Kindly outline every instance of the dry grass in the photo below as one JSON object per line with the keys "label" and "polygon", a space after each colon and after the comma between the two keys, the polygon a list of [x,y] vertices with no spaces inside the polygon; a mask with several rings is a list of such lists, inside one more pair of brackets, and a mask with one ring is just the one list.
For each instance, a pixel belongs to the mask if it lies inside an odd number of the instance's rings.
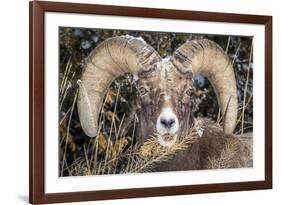
{"label": "dry grass", "polygon": [[244,132],[244,126],[245,122],[244,118],[245,114],[246,103],[247,93],[249,81],[250,67],[251,60],[252,58],[253,46],[252,44],[251,48],[249,60],[249,62],[246,81],[244,88],[244,94],[242,110],[241,116],[242,120],[241,125],[242,126],[241,129],[241,134],[245,133]]}
{"label": "dry grass", "polygon": [[244,159],[241,160],[241,152],[245,152],[245,150],[241,150],[241,148],[238,144],[237,146],[237,141],[231,140],[229,140],[226,144],[224,148],[222,150],[219,157],[208,157],[208,164],[205,166],[209,169],[216,169],[235,168],[241,168],[249,166],[251,166],[248,162],[248,157]]}
{"label": "dry grass", "polygon": [[94,150],[93,154],[89,159],[86,150],[84,157],[78,158],[71,166],[64,168],[69,171],[70,176],[98,175],[105,174],[113,174],[136,173],[148,172],[155,168],[159,163],[170,159],[174,156],[177,151],[181,150],[188,149],[193,142],[197,135],[196,129],[192,128],[188,134],[184,137],[177,139],[176,143],[172,146],[168,147],[164,147],[160,145],[156,136],[151,137],[141,145],[137,144],[134,144],[125,138],[121,138],[114,142],[107,139],[101,134],[95,139]]}

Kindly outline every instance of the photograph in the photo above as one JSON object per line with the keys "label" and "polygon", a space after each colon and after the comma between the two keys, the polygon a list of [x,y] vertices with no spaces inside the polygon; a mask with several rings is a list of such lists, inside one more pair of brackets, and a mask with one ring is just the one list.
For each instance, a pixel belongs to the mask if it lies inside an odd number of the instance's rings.
{"label": "photograph", "polygon": [[253,36],[205,34],[197,33],[104,29],[99,28],[67,27],[58,27],[59,79],[54,79],[54,83],[58,82],[58,89],[59,100],[58,104],[59,128],[58,132],[59,168],[58,173],[59,177],[98,175],[111,175],[162,172],[174,172],[194,170],[229,169],[242,169],[254,167],[253,158],[253,97],[253,74],[256,70],[253,66]]}

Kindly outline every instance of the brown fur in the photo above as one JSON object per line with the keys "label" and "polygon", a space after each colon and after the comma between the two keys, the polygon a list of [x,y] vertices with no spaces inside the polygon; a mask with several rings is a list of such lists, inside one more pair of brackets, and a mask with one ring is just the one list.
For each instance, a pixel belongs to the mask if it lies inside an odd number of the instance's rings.
{"label": "brown fur", "polygon": [[[140,119],[136,140],[139,144],[143,142],[149,137],[156,133],[156,129],[155,125],[158,117],[162,110],[166,106],[170,106],[180,120],[180,134],[187,132],[190,126],[194,122],[190,110],[190,94],[189,92],[192,87],[192,73],[188,72],[184,75],[176,69],[172,69],[170,63],[158,63],[151,71],[141,72],[139,74],[139,79],[137,82],[137,89],[144,89],[146,92],[141,91],[141,108],[138,114]],[[247,167],[247,160],[249,157],[249,150],[238,137],[229,134],[225,134],[221,128],[209,120],[201,120],[204,133],[202,137],[198,138],[188,150],[184,150],[178,151],[172,159],[160,163],[154,171],[169,171],[192,170],[203,169],[222,168]],[[168,99],[164,98],[165,94],[172,97]]]}
{"label": "brown fur", "polygon": [[[167,63],[159,63],[161,64],[156,64],[155,68],[149,72],[143,72],[139,73],[139,79],[137,82],[137,89],[144,89],[147,91],[144,95],[140,95],[141,101],[141,109],[139,112],[140,119],[139,128],[139,133],[137,137],[137,142],[142,142],[148,137],[152,135],[156,132],[156,124],[157,118],[161,112],[163,108],[168,106],[172,108],[173,112],[176,113],[177,117],[181,119],[180,132],[184,132],[188,130],[188,126],[183,125],[188,125],[193,122],[187,122],[191,119],[190,116],[189,101],[190,95],[189,91],[192,87],[192,73],[181,74],[177,69],[173,69],[172,65]],[[165,96],[170,96],[170,99],[165,99]]]}
{"label": "brown fur", "polygon": [[176,171],[187,170],[210,169],[237,168],[253,167],[252,160],[251,150],[252,144],[252,136],[242,136],[228,135],[224,134],[220,126],[209,120],[204,120],[200,127],[204,129],[203,135],[196,140],[190,148],[186,150],[182,150],[177,152],[174,157],[167,161],[163,162],[159,164],[154,171]]}

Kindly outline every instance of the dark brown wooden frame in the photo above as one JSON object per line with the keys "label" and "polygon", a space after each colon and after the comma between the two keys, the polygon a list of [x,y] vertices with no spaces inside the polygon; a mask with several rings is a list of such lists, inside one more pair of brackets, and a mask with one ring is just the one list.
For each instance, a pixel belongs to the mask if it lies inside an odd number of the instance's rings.
{"label": "dark brown wooden frame", "polygon": [[[263,189],[268,189],[272,188],[272,16],[249,15],[203,12],[147,8],[125,7],[84,4],[33,1],[29,6],[30,12],[29,16],[30,24],[30,32],[29,36],[30,48],[30,114],[30,138],[29,159],[30,163],[29,168],[29,201],[34,204],[45,203],[66,202],[96,200],[143,197],[204,193],[233,191]],[[96,14],[119,16],[147,17],[167,19],[173,19],[194,20],[216,22],[243,23],[265,25],[265,125],[265,181],[242,182],[198,185],[194,185],[163,187],[158,187],[116,190],[96,191],[46,194],[44,191],[44,102],[45,95],[44,88],[44,12],[62,12],[73,13]]]}

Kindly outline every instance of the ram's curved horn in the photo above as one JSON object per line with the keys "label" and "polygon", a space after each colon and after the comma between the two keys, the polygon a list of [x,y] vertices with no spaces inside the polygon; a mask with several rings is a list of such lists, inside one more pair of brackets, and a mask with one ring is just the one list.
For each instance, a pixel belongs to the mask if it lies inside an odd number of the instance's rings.
{"label": "ram's curved horn", "polygon": [[171,59],[171,61],[178,70],[183,73],[190,71],[194,74],[200,73],[207,77],[214,88],[219,102],[220,107],[222,111],[224,123],[224,132],[228,134],[232,133],[235,127],[236,123],[238,104],[236,83],[234,71],[231,63],[228,57],[219,45],[212,41],[205,39],[200,40],[195,40],[187,42],[182,45],[176,50]]}
{"label": "ram's curved horn", "polygon": [[141,39],[128,36],[120,36],[118,37],[113,37],[106,40],[93,50],[89,56],[85,65],[82,75],[81,80],[78,81],[79,89],[79,93],[77,105],[78,105],[78,111],[81,124],[84,131],[88,136],[92,137],[96,136],[98,127],[98,118],[105,95],[110,85],[115,78],[127,72],[135,73],[141,69],[147,71],[152,68],[153,64],[161,60],[161,58],[155,50]]}

